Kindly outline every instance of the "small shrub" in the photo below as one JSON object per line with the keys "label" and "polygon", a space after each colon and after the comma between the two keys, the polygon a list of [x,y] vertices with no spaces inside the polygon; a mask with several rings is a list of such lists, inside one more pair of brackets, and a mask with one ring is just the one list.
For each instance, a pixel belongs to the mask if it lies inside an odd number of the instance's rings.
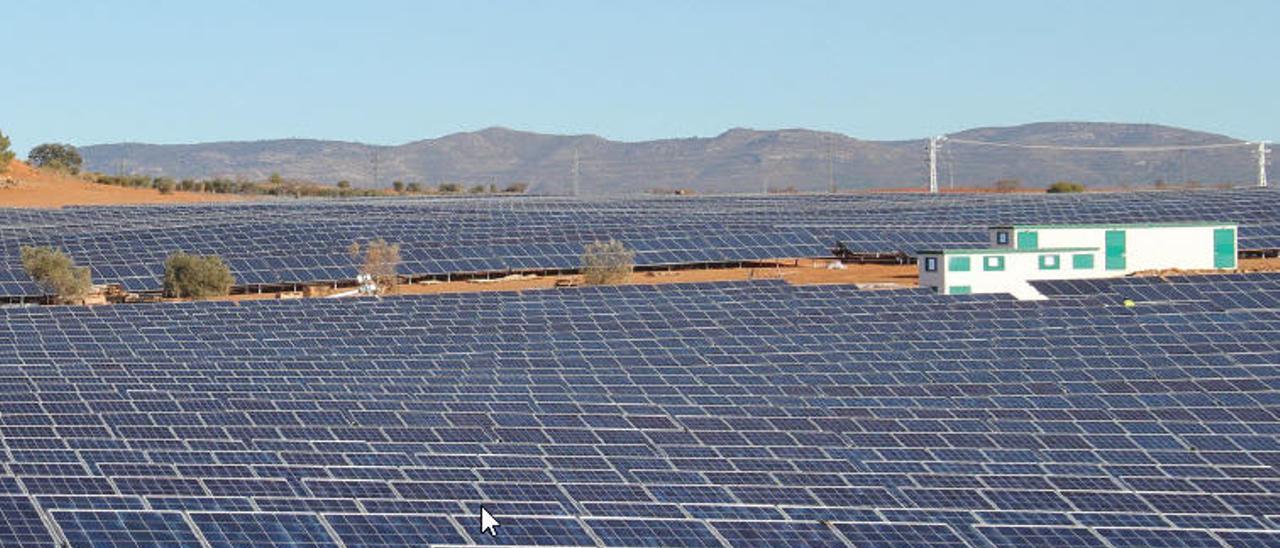
{"label": "small shrub", "polygon": [[172,179],[166,178],[159,178],[154,181],[154,187],[158,190],[160,194],[166,194],[164,195],[172,194],[175,190],[177,185]]}
{"label": "small shrub", "polygon": [[504,192],[509,193],[524,193],[528,187],[528,183],[519,182],[509,184],[505,187]]}
{"label": "small shrub", "polygon": [[369,275],[382,293],[393,292],[400,282],[397,271],[401,261],[399,244],[391,244],[382,239],[377,239],[367,243],[363,247],[358,243],[352,243],[348,248],[348,253],[354,258],[359,258],[363,250],[363,262],[359,270],[360,274]]}
{"label": "small shrub", "polygon": [[1066,181],[1060,181],[1054,183],[1047,188],[1047,193],[1080,193],[1085,191],[1085,187],[1083,184]]}
{"label": "small shrub", "polygon": [[469,188],[469,192],[473,194],[478,194],[485,193],[486,189],[485,185],[476,185]]}
{"label": "small shrub", "polygon": [[414,182],[410,182],[406,187],[407,192],[412,193],[418,193],[422,192],[422,187],[420,183]]}
{"label": "small shrub", "polygon": [[461,192],[462,188],[461,184],[455,183],[443,183],[439,185],[439,191],[443,193],[452,193]]}
{"label": "small shrub", "polygon": [[584,282],[589,285],[600,285],[621,283],[627,280],[634,267],[634,251],[627,249],[623,243],[611,238],[608,242],[596,241],[586,245],[582,258],[582,273],[584,277]]}
{"label": "small shrub", "polygon": [[345,190],[351,188],[351,184],[350,182],[345,180],[342,180],[337,182],[337,188]]}
{"label": "small shrub", "polygon": [[172,254],[165,260],[164,285],[164,293],[169,297],[192,298],[206,298],[216,296],[227,295],[236,281],[230,270],[220,257],[215,255],[199,256],[179,251]]}
{"label": "small shrub", "polygon": [[[405,190],[405,186],[404,182],[396,179],[393,183],[393,190],[397,193],[403,193]],[[341,185],[341,181],[339,184]]]}
{"label": "small shrub", "polygon": [[88,295],[92,285],[90,271],[88,267],[77,267],[72,259],[61,251],[47,247],[22,246],[20,250],[20,260],[28,276],[45,290],[53,295],[60,303],[70,303],[82,300]]}

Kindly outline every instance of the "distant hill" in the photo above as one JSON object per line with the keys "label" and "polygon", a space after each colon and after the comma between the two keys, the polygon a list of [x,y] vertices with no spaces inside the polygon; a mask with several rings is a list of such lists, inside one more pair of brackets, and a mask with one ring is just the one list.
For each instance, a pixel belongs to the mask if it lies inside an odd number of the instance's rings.
{"label": "distant hill", "polygon": [[[570,191],[576,156],[582,194],[636,193],[651,189],[689,189],[699,192],[758,192],[766,186],[774,189],[825,190],[833,177],[840,189],[906,187],[922,187],[926,181],[925,139],[901,141],[869,141],[838,134],[799,129],[769,130],[732,129],[714,137],[618,142],[591,135],[564,136],[491,128],[392,146],[376,146],[350,142],[295,139],[179,145],[109,144],[81,147],[87,169],[108,173],[135,173],[178,178],[233,177],[264,179],[275,171],[288,178],[330,183],[345,179],[357,186],[373,186],[376,165],[378,187],[398,180],[432,185],[444,182],[505,185],[514,182],[528,182],[533,193],[560,194]],[[988,186],[997,179],[1017,178],[1026,186],[1044,186],[1058,180],[1071,180],[1095,187],[1147,187],[1157,181],[1248,182],[1254,179],[1253,151],[1246,147],[1180,152],[1085,152],[997,147],[960,142],[966,140],[1025,145],[1132,147],[1240,143],[1231,137],[1158,125],[1101,123],[1053,122],[1007,127],[971,129],[951,134],[939,157],[941,186]]]}

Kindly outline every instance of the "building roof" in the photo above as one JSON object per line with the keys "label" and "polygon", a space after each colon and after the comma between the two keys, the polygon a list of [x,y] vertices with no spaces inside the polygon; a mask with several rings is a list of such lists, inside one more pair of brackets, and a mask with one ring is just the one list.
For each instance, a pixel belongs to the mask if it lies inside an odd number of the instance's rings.
{"label": "building roof", "polygon": [[1001,229],[1065,229],[1088,228],[1147,228],[1180,227],[1238,226],[1235,222],[1187,221],[1185,222],[1126,223],[1087,223],[1065,224],[1015,224],[993,225],[989,226],[988,230]]}
{"label": "building roof", "polygon": [[1015,249],[1011,247],[996,247],[994,248],[964,248],[933,250],[923,250],[917,251],[917,255],[934,254],[939,254],[943,255],[952,254],[999,254],[1056,253],[1098,251],[1099,247],[1065,247],[1049,248],[1027,249]]}

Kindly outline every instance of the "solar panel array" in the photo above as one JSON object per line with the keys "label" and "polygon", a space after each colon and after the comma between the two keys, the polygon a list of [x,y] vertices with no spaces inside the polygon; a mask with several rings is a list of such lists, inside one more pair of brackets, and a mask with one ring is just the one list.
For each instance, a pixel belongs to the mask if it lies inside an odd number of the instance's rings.
{"label": "solar panel array", "polygon": [[0,296],[40,295],[16,259],[21,245],[52,245],[92,268],[96,282],[122,282],[129,290],[157,290],[161,287],[163,258],[173,251],[220,254],[243,285],[304,283],[349,280],[356,275],[356,260],[348,255],[349,244],[379,238],[402,244],[402,274],[436,275],[578,268],[584,243],[615,237],[637,251],[636,265],[649,266],[734,262],[778,258],[827,256],[836,240],[858,253],[911,253],[922,248],[969,247],[986,243],[985,226],[1002,223],[1119,222],[1206,220],[1241,222],[1241,248],[1280,248],[1280,227],[1272,214],[1280,204],[1278,192],[1253,190],[1056,195],[946,195],[880,194],[653,198],[636,198],[584,201],[534,197],[454,199],[415,198],[356,201],[337,200],[177,206],[80,207],[57,210],[0,209]]}
{"label": "solar panel array", "polygon": [[[336,301],[308,300],[0,309],[0,545],[199,545],[414,546],[444,544],[761,546],[963,546],[1278,545],[1280,507],[1280,276],[1251,273],[1160,281],[1113,280],[1057,288],[1051,301],[1019,302],[1002,295],[938,296],[923,290],[864,292],[841,286],[794,287],[778,281],[594,288]],[[501,522],[495,538],[477,531],[482,503]]]}

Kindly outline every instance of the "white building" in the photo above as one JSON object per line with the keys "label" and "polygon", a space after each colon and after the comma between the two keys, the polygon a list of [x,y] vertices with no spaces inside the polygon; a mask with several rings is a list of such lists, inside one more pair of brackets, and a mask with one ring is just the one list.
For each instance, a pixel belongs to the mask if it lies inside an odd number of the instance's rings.
{"label": "white building", "polygon": [[1193,270],[1234,269],[1237,264],[1237,225],[1225,223],[1165,223],[1161,224],[1029,225],[1007,225],[990,227],[990,248],[922,251],[918,253],[920,285],[945,294],[992,293],[1009,293],[1020,299],[1044,298],[1027,282],[1041,280],[1117,277],[1148,270],[1174,269]]}

